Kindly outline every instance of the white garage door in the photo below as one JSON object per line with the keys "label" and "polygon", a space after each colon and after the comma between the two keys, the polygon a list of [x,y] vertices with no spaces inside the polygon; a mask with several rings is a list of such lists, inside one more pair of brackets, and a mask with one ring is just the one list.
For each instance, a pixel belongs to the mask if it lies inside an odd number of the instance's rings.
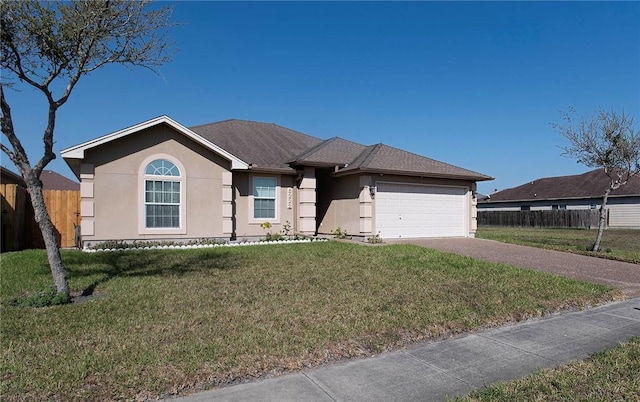
{"label": "white garage door", "polygon": [[461,187],[415,185],[388,183],[378,183],[375,199],[376,232],[380,232],[380,237],[388,239],[397,238],[448,237],[465,236],[465,223],[467,218],[466,197],[467,188]]}

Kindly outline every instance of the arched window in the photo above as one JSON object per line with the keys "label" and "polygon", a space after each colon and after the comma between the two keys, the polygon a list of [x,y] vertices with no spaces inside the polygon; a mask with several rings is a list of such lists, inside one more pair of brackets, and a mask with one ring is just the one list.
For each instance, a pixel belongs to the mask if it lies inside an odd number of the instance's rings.
{"label": "arched window", "polygon": [[179,168],[173,163],[165,159],[155,159],[146,166],[144,173],[144,197],[145,219],[145,228],[155,229],[160,228],[181,228],[181,187],[182,177]]}

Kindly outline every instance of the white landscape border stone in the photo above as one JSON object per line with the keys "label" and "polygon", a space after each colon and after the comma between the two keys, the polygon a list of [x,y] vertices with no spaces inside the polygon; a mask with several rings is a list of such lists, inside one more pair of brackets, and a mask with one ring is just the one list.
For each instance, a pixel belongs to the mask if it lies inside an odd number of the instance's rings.
{"label": "white landscape border stone", "polygon": [[228,247],[241,247],[245,246],[268,245],[303,243],[327,242],[329,239],[319,238],[314,238],[312,239],[284,240],[270,241],[256,241],[233,243],[207,244],[181,245],[163,245],[139,247],[105,249],[97,249],[85,248],[81,251],[90,253],[101,252],[118,252],[127,251],[150,250],[179,249],[198,249],[205,248]]}

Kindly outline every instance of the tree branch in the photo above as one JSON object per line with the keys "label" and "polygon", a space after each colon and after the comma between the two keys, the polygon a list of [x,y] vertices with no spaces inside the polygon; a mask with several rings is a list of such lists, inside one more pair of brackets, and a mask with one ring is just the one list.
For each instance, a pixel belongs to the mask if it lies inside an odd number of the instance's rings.
{"label": "tree branch", "polygon": [[0,110],[2,111],[2,115],[0,124],[2,132],[7,138],[13,148],[13,153],[4,145],[2,145],[2,150],[9,156],[12,161],[21,172],[26,171],[31,167],[26,152],[17,136],[15,135],[10,106],[6,100],[4,93],[4,89],[2,85],[0,85]]}

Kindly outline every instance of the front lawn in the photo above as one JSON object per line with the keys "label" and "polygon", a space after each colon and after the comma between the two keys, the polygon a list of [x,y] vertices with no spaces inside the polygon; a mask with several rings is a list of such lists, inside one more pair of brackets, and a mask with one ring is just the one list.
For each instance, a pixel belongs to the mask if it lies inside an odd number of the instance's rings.
{"label": "front lawn", "polygon": [[456,398],[456,402],[489,401],[494,402],[531,401],[640,401],[640,338],[633,338],[628,342],[616,347],[594,355],[586,360],[573,362],[554,369],[540,370],[525,378],[489,386],[461,398]]}
{"label": "front lawn", "polygon": [[598,230],[559,228],[527,228],[480,226],[475,237],[505,242],[563,251],[568,251],[582,254],[616,259],[640,264],[640,230],[607,229],[604,233],[599,254],[588,251],[595,241]]}
{"label": "front lawn", "polygon": [[4,400],[89,400],[144,399],[183,392],[314,366],[333,360],[370,355],[418,341],[433,339],[564,309],[587,306],[621,298],[623,294],[608,287],[500,265],[410,245],[372,247],[334,242],[318,243],[187,250],[136,251],[94,254],[63,250],[63,258],[69,272],[72,291],[86,290],[93,295],[82,303],[38,309],[17,307],[11,303],[17,296],[40,289],[51,281],[44,250],[31,250],[0,255],[1,307],[1,394]]}

